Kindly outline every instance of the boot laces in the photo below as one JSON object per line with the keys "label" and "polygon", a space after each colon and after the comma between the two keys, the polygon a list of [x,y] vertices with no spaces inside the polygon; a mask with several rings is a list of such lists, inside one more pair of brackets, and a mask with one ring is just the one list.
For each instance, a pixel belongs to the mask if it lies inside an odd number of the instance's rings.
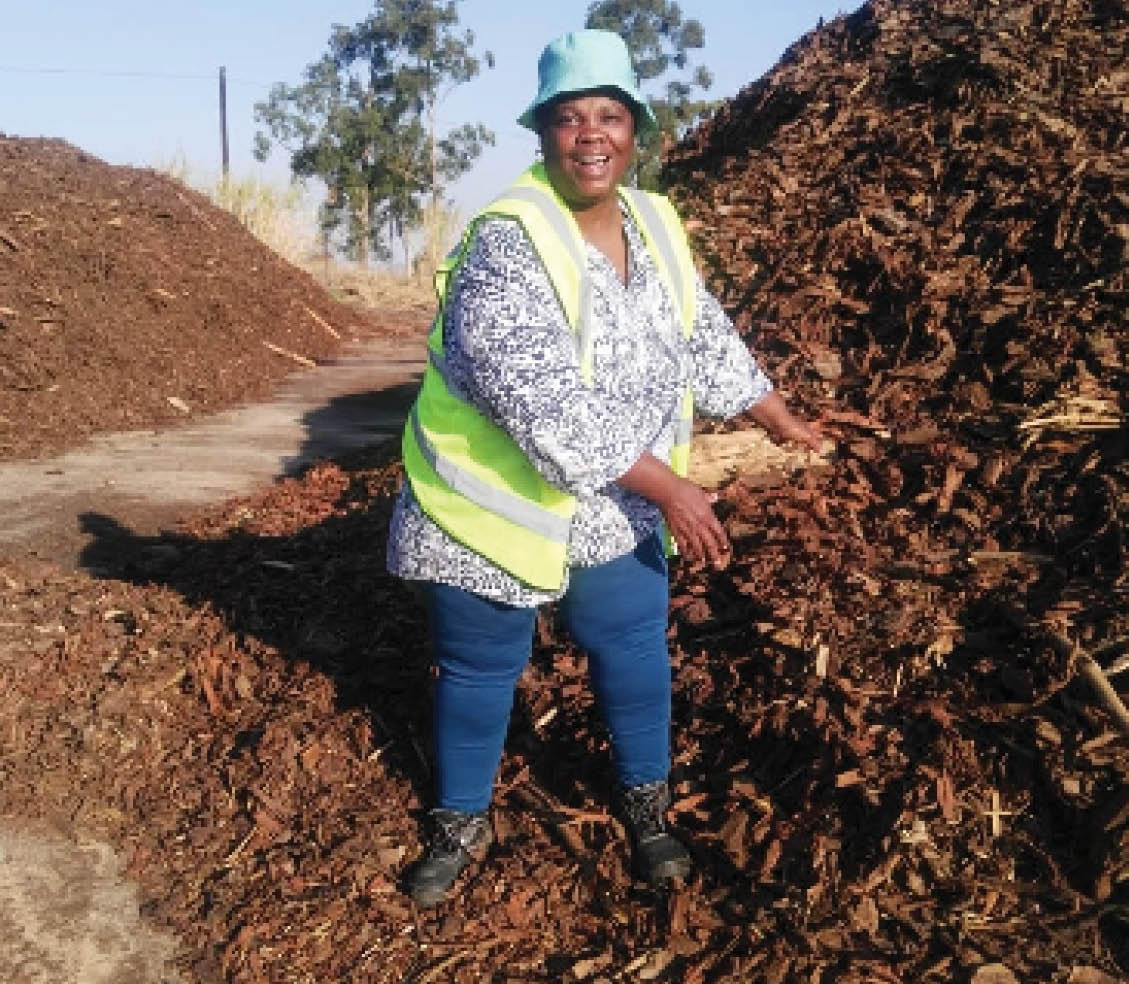
{"label": "boot laces", "polygon": [[486,821],[486,813],[468,813],[460,811],[435,809],[431,811],[432,833],[429,854],[435,855],[452,854],[469,850],[479,837]]}
{"label": "boot laces", "polygon": [[666,828],[664,814],[670,803],[669,787],[665,781],[658,781],[626,789],[623,794],[623,805],[626,818],[638,837],[652,836],[665,832]]}

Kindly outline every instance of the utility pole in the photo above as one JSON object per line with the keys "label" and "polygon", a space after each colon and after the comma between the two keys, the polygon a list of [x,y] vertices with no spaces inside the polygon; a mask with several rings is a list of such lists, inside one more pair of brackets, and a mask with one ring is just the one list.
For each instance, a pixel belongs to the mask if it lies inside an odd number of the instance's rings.
{"label": "utility pole", "polygon": [[430,43],[427,58],[428,92],[428,113],[431,191],[431,216],[426,233],[429,240],[427,244],[430,264],[429,275],[433,274],[439,265],[440,232],[439,228],[440,214],[440,201],[438,171],[436,103],[437,97],[437,83],[434,71],[437,45],[436,28],[436,15],[432,4],[430,23]]}
{"label": "utility pole", "polygon": [[219,103],[222,158],[222,173],[225,180],[229,173],[229,147],[227,117],[226,66],[220,66],[219,71]]}

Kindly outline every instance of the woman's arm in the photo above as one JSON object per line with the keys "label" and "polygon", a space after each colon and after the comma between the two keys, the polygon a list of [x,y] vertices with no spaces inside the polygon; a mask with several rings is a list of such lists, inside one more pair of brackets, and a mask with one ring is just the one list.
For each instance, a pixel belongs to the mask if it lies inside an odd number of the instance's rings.
{"label": "woman's arm", "polygon": [[822,451],[823,436],[817,423],[806,421],[794,415],[789,409],[780,393],[774,389],[751,408],[750,414],[757,423],[768,431],[773,438],[779,441],[803,444],[818,453]]}
{"label": "woman's arm", "polygon": [[728,418],[745,411],[776,440],[801,443],[818,452],[823,439],[818,426],[795,416],[763,372],[720,305],[698,280],[698,316],[690,341],[696,406],[706,415]]}
{"label": "woman's arm", "polygon": [[[728,417],[749,409],[753,419],[777,440],[799,442],[819,452],[823,440],[818,427],[795,416],[757,364],[719,304],[698,281],[698,316],[690,343],[696,407],[710,415]],[[654,502],[662,511],[669,530],[684,555],[693,563],[708,563],[719,569],[727,565],[731,548],[725,531],[712,510],[718,496],[706,492],[690,480],[679,477],[668,465],[647,452],[640,456],[618,480],[618,484]]]}
{"label": "woman's arm", "polygon": [[[725,531],[712,510],[718,496],[706,492],[693,482],[678,476],[668,465],[646,451],[617,481],[619,485],[654,502],[661,509],[670,532],[684,555],[693,563],[708,563],[718,569],[725,568],[730,558],[730,545]],[[780,394],[774,390],[763,397],[752,407],[751,416],[777,440],[801,443],[818,452],[822,450],[823,437],[817,425],[802,420],[791,413]]]}
{"label": "woman's arm", "polygon": [[619,485],[654,502],[662,512],[669,531],[684,556],[694,564],[707,563],[719,569],[726,567],[730,557],[730,543],[712,508],[718,496],[706,492],[693,482],[677,475],[670,466],[646,451],[617,481]]}

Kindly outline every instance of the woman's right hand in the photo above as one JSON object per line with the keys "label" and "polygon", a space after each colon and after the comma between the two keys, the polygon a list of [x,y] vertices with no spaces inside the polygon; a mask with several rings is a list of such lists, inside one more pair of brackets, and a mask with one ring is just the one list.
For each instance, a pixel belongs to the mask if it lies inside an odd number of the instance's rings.
{"label": "woman's right hand", "polygon": [[719,570],[727,566],[731,555],[729,540],[713,509],[718,496],[706,492],[695,483],[679,476],[666,464],[647,451],[618,480],[618,484],[654,502],[662,513],[668,529],[683,556],[693,565],[709,564]]}
{"label": "woman's right hand", "polygon": [[707,564],[719,570],[727,566],[731,557],[731,547],[726,533],[712,508],[718,499],[716,493],[708,493],[691,481],[674,475],[668,491],[657,503],[663,513],[669,531],[683,556],[693,565]]}

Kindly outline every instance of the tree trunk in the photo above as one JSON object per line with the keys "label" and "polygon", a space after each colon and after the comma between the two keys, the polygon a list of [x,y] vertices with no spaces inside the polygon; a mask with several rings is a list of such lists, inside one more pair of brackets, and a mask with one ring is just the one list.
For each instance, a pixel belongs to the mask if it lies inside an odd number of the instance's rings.
{"label": "tree trunk", "polygon": [[369,264],[371,237],[370,193],[367,187],[360,191],[360,201],[358,209],[357,222],[358,232],[355,249],[355,259],[358,264],[365,267]]}

